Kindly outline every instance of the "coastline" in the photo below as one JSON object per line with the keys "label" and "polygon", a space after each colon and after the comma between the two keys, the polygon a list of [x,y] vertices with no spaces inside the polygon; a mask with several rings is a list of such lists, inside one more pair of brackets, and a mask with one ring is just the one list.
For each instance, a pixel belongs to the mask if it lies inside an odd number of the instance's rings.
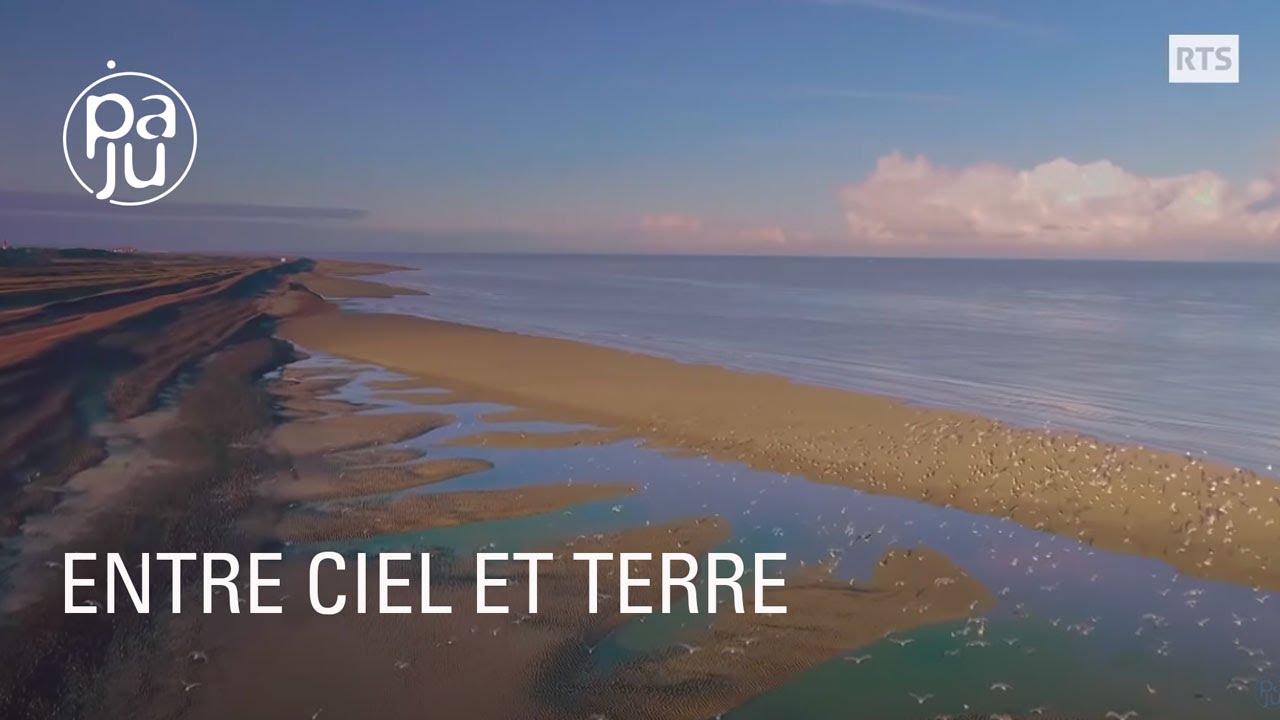
{"label": "coastline", "polygon": [[1160,559],[1189,575],[1280,590],[1280,569],[1271,556],[1280,541],[1275,515],[1280,508],[1280,485],[1250,472],[1167,452],[1106,442],[1071,432],[1023,430],[965,412],[919,407],[885,397],[792,382],[784,378],[687,363],[568,340],[535,336],[402,315],[335,311],[287,319],[280,328],[280,337],[316,350],[405,373],[469,399],[504,403],[551,420],[596,425],[667,449],[745,463],[755,468],[802,475],[818,481],[1011,519],[1028,527],[1078,539],[1108,550]]}
{"label": "coastline", "polygon": [[[735,709],[832,664],[858,678],[860,662],[873,654],[889,673],[901,648],[927,646],[930,631],[950,637],[948,655],[984,644],[969,633],[1030,634],[1020,595],[1009,619],[1008,574],[994,571],[988,553],[960,529],[903,537],[864,530],[915,522],[879,512],[897,502],[845,493],[840,485],[970,510],[951,498],[990,496],[993,516],[1012,500],[1075,518],[1079,529],[1146,513],[1155,505],[1117,480],[1096,492],[1125,512],[1101,513],[1051,480],[1094,463],[1110,472],[1172,473],[1143,451],[1119,449],[1058,433],[1026,433],[959,413],[924,410],[890,400],[583,344],[398,316],[346,312],[307,285],[317,269],[303,260],[269,286],[234,300],[248,318],[244,331],[190,346],[184,375],[145,365],[155,409],[124,422],[86,429],[91,440],[112,432],[108,459],[51,488],[51,509],[22,523],[23,597],[0,634],[14,654],[0,708],[81,708],[89,716],[220,717],[264,699],[282,716],[351,715],[379,706],[390,716],[418,716],[424,701],[470,713],[476,696],[498,690],[488,716],[704,718]],[[312,617],[299,602],[307,556],[335,545],[345,551],[439,539],[445,548],[501,542],[507,522],[529,547],[551,550],[680,548],[697,554],[789,528],[821,544],[788,571],[787,616],[726,615],[676,632],[611,613],[583,615],[584,578],[572,563],[546,575],[540,621],[460,615],[426,622],[390,616]],[[286,547],[288,622],[225,615],[169,617],[62,616],[56,554],[66,549],[142,551],[177,548],[244,551]],[[1231,500],[1230,513],[1213,516],[1182,537],[1237,540],[1259,507],[1235,480],[1177,507]],[[1056,537],[1011,551],[1041,554],[1055,587],[1090,550]],[[440,567],[441,593],[465,607],[475,581],[463,552]],[[632,630],[656,645],[626,650],[625,662],[603,673],[591,653],[603,643],[606,656]],[[918,705],[897,683],[872,693],[894,711]],[[331,282],[397,268],[330,265],[323,275]],[[1004,673],[1022,665],[1023,646],[1006,637],[1015,659],[971,661]],[[982,697],[982,679],[943,701],[953,709]],[[146,350],[149,336],[111,332],[113,347]],[[34,663],[20,650],[33,642],[48,650]],[[459,673],[437,678],[435,667],[460,660]],[[347,291],[396,294],[397,287],[347,287]],[[1038,483],[1050,486],[1039,502],[1024,498]],[[1145,546],[1112,548],[1167,560]],[[780,490],[754,512],[767,486]],[[796,495],[827,503],[790,505]],[[1091,632],[1096,619],[1066,629]],[[772,538],[766,548],[796,547]]]}
{"label": "coastline", "polygon": [[[481,420],[470,435],[454,415],[427,409],[434,401],[465,402],[465,397],[403,380],[360,388],[362,370],[344,363],[294,366],[309,354],[273,335],[279,324],[309,318],[350,318],[306,284],[315,271],[305,267],[251,298],[254,335],[219,338],[186,385],[179,377],[156,377],[153,385],[169,393],[149,420],[153,434],[131,433],[105,464],[71,476],[67,498],[24,525],[20,603],[12,605],[3,637],[24,665],[2,679],[15,691],[0,701],[0,711],[58,707],[75,716],[197,717],[253,714],[261,700],[288,716],[356,715],[370,706],[389,716],[419,716],[424,697],[468,716],[578,718],[598,709],[612,717],[698,718],[726,712],[850,648],[992,608],[994,594],[941,553],[923,545],[889,549],[867,585],[833,578],[835,564],[791,571],[793,584],[779,594],[802,611],[780,626],[771,615],[720,616],[706,628],[691,628],[680,636],[712,649],[696,659],[677,646],[645,657],[645,664],[669,682],[642,682],[636,674],[592,672],[592,649],[632,620],[604,596],[600,614],[582,612],[588,579],[569,549],[708,552],[728,540],[731,523],[688,507],[674,523],[625,523],[609,532],[555,534],[540,541],[556,558],[541,579],[543,606],[536,620],[481,617],[467,611],[427,622],[395,615],[320,617],[296,601],[305,595],[307,557],[322,549],[448,527],[524,518],[567,516],[592,504],[617,503],[638,492],[643,478],[598,480],[580,466],[560,466],[548,482],[472,487],[466,479],[506,466],[502,452],[540,453],[610,445],[628,437],[598,430],[512,432]],[[289,608],[289,622],[230,614],[157,616],[64,615],[55,557],[66,547],[131,552],[216,547],[243,553],[266,547],[286,548],[279,602]],[[461,608],[474,592],[475,572],[465,557],[443,562],[439,592]],[[19,649],[36,640],[52,647],[40,664],[27,661]],[[497,451],[496,461],[436,451],[457,446]],[[475,712],[476,695],[502,689],[493,712]],[[460,659],[471,669],[441,677],[435,668]],[[110,494],[90,492],[115,475],[129,476]],[[518,407],[492,412],[496,421],[519,422]],[[77,603],[100,603],[101,582],[93,591],[76,594]],[[326,269],[325,282],[346,283],[340,266]],[[525,590],[508,587],[507,603],[518,607]],[[449,427],[457,436],[413,447]],[[451,480],[459,482],[427,493],[417,489]],[[354,295],[371,290],[363,283],[343,291]],[[65,667],[64,655],[91,659]],[[658,601],[652,587],[643,594],[651,606]],[[397,289],[379,284],[372,292],[395,293]],[[182,584],[194,604],[196,586]],[[169,590],[158,577],[153,592]],[[155,468],[138,464],[154,456]],[[296,677],[281,669],[304,668]]]}

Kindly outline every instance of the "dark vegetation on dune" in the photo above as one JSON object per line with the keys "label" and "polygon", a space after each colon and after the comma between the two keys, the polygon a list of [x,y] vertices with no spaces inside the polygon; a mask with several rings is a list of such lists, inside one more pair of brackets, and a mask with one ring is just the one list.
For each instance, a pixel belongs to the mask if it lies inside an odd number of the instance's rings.
{"label": "dark vegetation on dune", "polygon": [[[164,397],[173,403],[177,419],[151,441],[150,452],[166,463],[156,477],[132,487],[127,500],[93,516],[65,552],[240,551],[231,523],[247,509],[255,479],[281,462],[252,441],[272,424],[272,405],[257,378],[292,358],[290,346],[272,337],[273,321],[259,309],[259,298],[306,264],[185,256],[164,257],[76,251],[0,252],[0,448],[0,537],[17,535],[25,518],[51,509],[64,497],[68,478],[105,457],[102,441],[89,434],[93,421],[123,421],[156,408]],[[138,650],[153,615],[65,615],[60,567],[51,563],[40,598],[0,620],[0,718],[93,717],[92,700],[102,696],[103,667]],[[166,578],[153,577],[152,598],[167,598]]]}
{"label": "dark vegetation on dune", "polygon": [[[276,284],[285,273],[299,270],[304,264],[183,256],[166,257],[91,253],[86,262],[79,251],[0,251],[0,416],[6,420],[0,427],[0,538],[16,534],[24,518],[57,504],[67,478],[102,459],[105,448],[87,432],[95,420],[132,418],[155,407],[161,390],[206,354],[246,334],[269,335],[269,329],[249,327],[261,316],[256,298]],[[65,293],[59,301],[42,300],[51,292]]]}

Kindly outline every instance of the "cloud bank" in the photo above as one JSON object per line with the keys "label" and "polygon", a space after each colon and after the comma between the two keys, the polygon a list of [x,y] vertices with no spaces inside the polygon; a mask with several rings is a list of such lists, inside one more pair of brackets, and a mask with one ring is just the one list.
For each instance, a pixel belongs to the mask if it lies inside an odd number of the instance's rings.
{"label": "cloud bank", "polygon": [[838,196],[853,241],[876,247],[960,252],[976,247],[1005,249],[1022,254],[1064,254],[1118,253],[1151,256],[1208,256],[1226,248],[1253,250],[1280,247],[1280,189],[1274,181],[1262,178],[1237,187],[1211,171],[1165,177],[1146,177],[1131,173],[1107,160],[1081,164],[1061,158],[1023,170],[988,163],[956,169],[940,166],[922,156],[910,157],[895,153],[880,158],[874,170],[862,182],[839,189]]}

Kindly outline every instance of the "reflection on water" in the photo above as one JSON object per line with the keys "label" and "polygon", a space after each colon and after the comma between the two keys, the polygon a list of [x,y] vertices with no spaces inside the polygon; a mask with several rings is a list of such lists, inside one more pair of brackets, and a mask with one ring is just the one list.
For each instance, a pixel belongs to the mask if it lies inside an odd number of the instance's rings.
{"label": "reflection on water", "polygon": [[388,282],[429,290],[431,295],[355,301],[357,306],[591,341],[683,359],[776,373],[803,381],[890,395],[929,405],[968,409],[1025,426],[1069,428],[1111,439],[1199,453],[1262,470],[1280,465],[1280,383],[1275,382],[1275,359],[1280,352],[1280,264],[947,260],[454,255],[395,255],[376,258],[421,268],[387,275]]}
{"label": "reflection on water", "polygon": [[[1090,717],[1133,709],[1155,718],[1266,717],[1257,699],[1257,682],[1276,673],[1271,659],[1280,657],[1280,599],[1246,588],[1184,577],[1157,561],[1100,551],[1072,540],[1036,532],[1001,520],[857,491],[702,458],[675,458],[628,441],[605,446],[531,450],[440,446],[445,439],[483,430],[566,429],[552,423],[486,423],[480,416],[499,407],[465,403],[437,408],[458,415],[458,424],[401,444],[425,450],[429,457],[479,457],[495,463],[492,470],[405,492],[433,492],[514,487],[533,483],[627,481],[640,487],[634,496],[533,517],[486,522],[332,545],[340,549],[370,551],[443,548],[466,554],[487,547],[502,551],[546,547],[585,534],[706,515],[720,515],[733,526],[727,548],[738,552],[785,551],[793,563],[838,559],[835,572],[845,578],[870,578],[874,564],[889,546],[924,544],[942,551],[999,595],[998,607],[984,619],[922,629],[905,645],[887,641],[849,653],[861,662],[840,657],[810,670],[732,713],[733,718],[821,717],[855,707],[860,717],[892,718],[963,712],[1028,712],[1038,707]],[[632,622],[603,644],[596,662],[602,669],[632,655],[677,643],[707,620],[679,615]],[[363,371],[357,381],[338,390],[339,398],[402,410],[415,407],[372,398],[365,382],[395,377],[376,368]],[[306,361],[310,366],[336,363],[322,356]]]}

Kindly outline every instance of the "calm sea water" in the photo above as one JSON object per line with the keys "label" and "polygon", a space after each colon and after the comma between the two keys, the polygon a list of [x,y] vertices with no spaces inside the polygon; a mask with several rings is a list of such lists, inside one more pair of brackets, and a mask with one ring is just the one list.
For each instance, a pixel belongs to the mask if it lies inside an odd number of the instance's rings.
{"label": "calm sea water", "polygon": [[1280,467],[1280,264],[1245,264],[830,258],[668,257],[397,254],[365,257],[421,268],[386,276],[388,282],[429,290],[431,296],[359,301],[362,307],[578,339],[689,360],[785,375],[797,380],[900,397],[919,404],[971,410],[1023,426],[1074,429],[1110,439],[1196,453],[1261,470]]}

